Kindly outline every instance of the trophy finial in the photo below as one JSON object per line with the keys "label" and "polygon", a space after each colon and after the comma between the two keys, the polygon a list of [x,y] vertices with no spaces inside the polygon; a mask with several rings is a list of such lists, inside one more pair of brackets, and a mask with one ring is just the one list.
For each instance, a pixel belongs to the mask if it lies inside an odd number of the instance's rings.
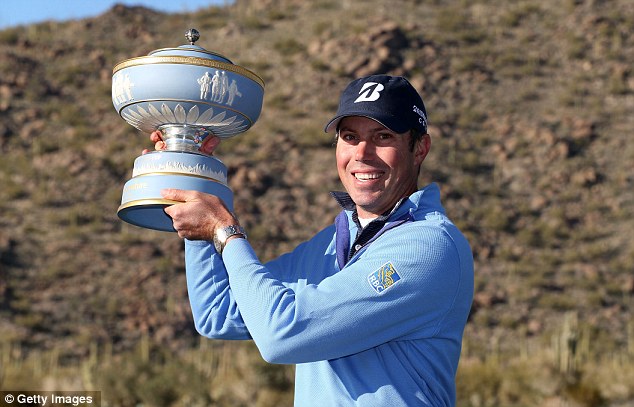
{"label": "trophy finial", "polygon": [[185,35],[187,40],[189,41],[190,45],[194,45],[195,42],[200,38],[200,34],[199,31],[193,28],[191,28],[187,30]]}

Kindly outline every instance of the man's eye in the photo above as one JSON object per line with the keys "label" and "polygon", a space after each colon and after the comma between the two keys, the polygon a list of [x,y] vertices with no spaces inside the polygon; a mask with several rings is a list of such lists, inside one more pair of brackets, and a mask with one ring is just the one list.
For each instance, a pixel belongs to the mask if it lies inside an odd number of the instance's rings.
{"label": "man's eye", "polygon": [[343,133],[345,134],[341,134],[340,137],[341,139],[348,142],[353,141],[356,139],[355,135],[351,134],[347,133],[349,134]]}

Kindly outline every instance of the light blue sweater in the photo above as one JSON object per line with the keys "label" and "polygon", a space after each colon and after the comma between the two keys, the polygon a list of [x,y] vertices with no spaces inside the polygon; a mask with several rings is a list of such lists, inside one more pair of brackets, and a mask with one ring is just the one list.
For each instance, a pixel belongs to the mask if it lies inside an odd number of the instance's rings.
{"label": "light blue sweater", "polygon": [[[233,239],[228,243],[221,258],[208,241],[186,241],[186,270],[189,294],[196,328],[205,337],[230,339],[253,339],[265,360],[271,363],[296,364],[295,406],[453,406],[455,402],[455,376],[461,349],[462,334],[470,309],[473,293],[473,259],[468,242],[446,216],[440,202],[440,191],[434,183],[411,195],[391,216],[377,237],[356,253],[341,270],[336,259],[336,231],[334,225],[326,228],[291,252],[263,265],[245,239]],[[348,212],[350,236],[356,236],[357,228]]]}

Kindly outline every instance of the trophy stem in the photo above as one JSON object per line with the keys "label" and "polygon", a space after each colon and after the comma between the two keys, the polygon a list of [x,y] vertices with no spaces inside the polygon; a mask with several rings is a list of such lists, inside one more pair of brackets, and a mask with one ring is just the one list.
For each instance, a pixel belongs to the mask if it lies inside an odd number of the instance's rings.
{"label": "trophy stem", "polygon": [[162,134],[162,138],[166,145],[166,150],[171,151],[192,152],[202,154],[199,150],[200,147],[205,138],[211,134],[205,127],[177,124],[167,124],[159,127],[158,129]]}

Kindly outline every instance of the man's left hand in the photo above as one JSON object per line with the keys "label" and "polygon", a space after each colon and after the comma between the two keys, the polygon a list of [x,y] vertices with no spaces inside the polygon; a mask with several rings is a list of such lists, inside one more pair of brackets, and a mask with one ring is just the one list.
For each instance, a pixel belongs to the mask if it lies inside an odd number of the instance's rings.
{"label": "man's left hand", "polygon": [[212,241],[216,228],[239,224],[236,218],[226,207],[220,198],[216,196],[196,191],[173,189],[165,189],[161,191],[163,198],[180,202],[165,208],[165,212],[172,218],[174,227],[178,233],[179,237],[191,240],[203,240]]}

